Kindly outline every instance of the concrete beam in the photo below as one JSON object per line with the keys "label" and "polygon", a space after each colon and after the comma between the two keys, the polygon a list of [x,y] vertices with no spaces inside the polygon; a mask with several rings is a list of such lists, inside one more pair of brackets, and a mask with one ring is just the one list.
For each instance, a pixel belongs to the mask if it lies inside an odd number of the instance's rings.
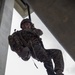
{"label": "concrete beam", "polygon": [[25,0],[23,1],[28,1],[28,2],[32,8],[42,21],[44,22],[48,29],[49,29],[59,42],[71,56],[75,61],[75,1],[73,0]]}
{"label": "concrete beam", "polygon": [[2,11],[1,9],[2,13],[0,13],[0,15],[3,17],[0,17],[0,75],[5,75],[5,70],[7,57],[8,49],[8,35],[10,34],[11,24],[13,12],[14,2],[14,0],[3,0],[3,3],[2,1],[3,5],[1,7]]}
{"label": "concrete beam", "polygon": [[[27,6],[24,5],[21,1],[22,0],[15,0],[14,8],[15,8],[20,15],[24,18],[27,16],[28,16]],[[34,10],[30,9],[30,13],[34,12],[32,11]]]}

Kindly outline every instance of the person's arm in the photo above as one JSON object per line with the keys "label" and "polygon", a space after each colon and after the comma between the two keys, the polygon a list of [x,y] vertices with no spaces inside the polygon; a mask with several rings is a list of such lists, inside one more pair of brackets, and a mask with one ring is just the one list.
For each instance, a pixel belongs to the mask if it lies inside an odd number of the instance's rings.
{"label": "person's arm", "polygon": [[20,41],[19,37],[16,35],[16,32],[14,33],[13,34],[8,36],[8,40],[11,50],[17,53],[23,60],[27,61],[30,57],[30,51],[28,47],[23,47],[21,42]]}
{"label": "person's arm", "polygon": [[20,52],[22,49],[23,48],[20,42],[19,38],[16,34],[16,32],[14,33],[13,34],[8,36],[8,40],[11,50],[16,52]]}
{"label": "person's arm", "polygon": [[33,33],[38,34],[36,35],[41,36],[43,34],[42,30],[38,29],[35,28],[33,31]]}

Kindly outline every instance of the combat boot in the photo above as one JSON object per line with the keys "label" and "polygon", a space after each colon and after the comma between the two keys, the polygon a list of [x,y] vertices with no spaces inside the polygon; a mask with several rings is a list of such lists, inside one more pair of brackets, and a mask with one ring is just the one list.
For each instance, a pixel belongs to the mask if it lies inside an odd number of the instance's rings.
{"label": "combat boot", "polygon": [[58,70],[57,72],[56,70],[56,75],[65,75],[61,72],[63,71]]}
{"label": "combat boot", "polygon": [[56,75],[65,75],[62,73],[56,73]]}

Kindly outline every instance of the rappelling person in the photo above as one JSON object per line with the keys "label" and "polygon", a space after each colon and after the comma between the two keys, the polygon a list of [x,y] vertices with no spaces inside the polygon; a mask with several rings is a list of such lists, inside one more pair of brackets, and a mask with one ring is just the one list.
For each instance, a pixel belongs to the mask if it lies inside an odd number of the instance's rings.
{"label": "rappelling person", "polygon": [[[21,25],[20,23],[21,30],[17,31],[16,31],[11,35],[9,35],[8,39],[10,47],[11,47],[11,50],[16,52],[24,61],[28,61],[29,60],[31,56],[38,61],[45,63],[44,64],[45,69],[46,67],[47,73],[49,75],[63,75],[64,67],[64,63],[62,53],[60,50],[56,49],[45,49],[43,45],[42,39],[39,37],[44,33],[39,29],[35,28],[33,23],[28,19],[24,19],[21,21]],[[50,59],[53,59],[55,66],[55,68],[53,68],[52,60]]]}

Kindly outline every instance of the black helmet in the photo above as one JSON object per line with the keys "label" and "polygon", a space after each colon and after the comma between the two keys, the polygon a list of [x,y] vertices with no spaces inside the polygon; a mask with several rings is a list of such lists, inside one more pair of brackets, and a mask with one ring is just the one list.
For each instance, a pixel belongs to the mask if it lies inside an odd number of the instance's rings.
{"label": "black helmet", "polygon": [[20,26],[22,29],[22,24],[27,22],[31,23],[31,26],[34,27],[34,26],[30,20],[31,19],[23,19],[21,22]]}

